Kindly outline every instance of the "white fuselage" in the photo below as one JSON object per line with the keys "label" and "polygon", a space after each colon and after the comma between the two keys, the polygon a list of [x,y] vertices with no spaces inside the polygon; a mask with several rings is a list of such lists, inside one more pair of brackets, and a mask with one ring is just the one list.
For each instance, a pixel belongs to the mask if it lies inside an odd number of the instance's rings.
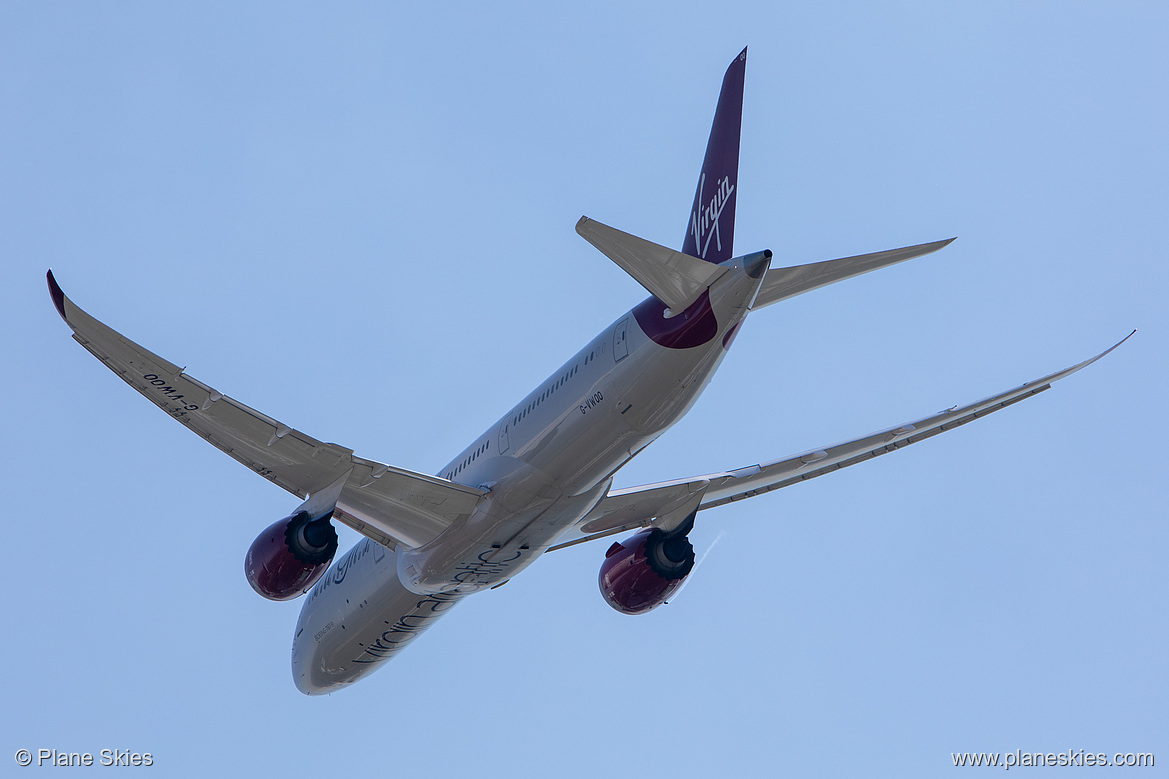
{"label": "white fuselage", "polygon": [[292,649],[293,677],[300,691],[319,695],[345,687],[381,666],[466,594],[502,583],[530,564],[567,531],[573,529],[608,492],[614,473],[686,413],[715,372],[759,288],[763,274],[750,275],[741,257],[724,263],[729,268],[694,305],[675,317],[665,318],[661,304],[651,298],[618,319],[473,443],[437,475],[488,491],[470,517],[420,548],[389,550],[366,538],[337,560],[306,598],[297,626]]}

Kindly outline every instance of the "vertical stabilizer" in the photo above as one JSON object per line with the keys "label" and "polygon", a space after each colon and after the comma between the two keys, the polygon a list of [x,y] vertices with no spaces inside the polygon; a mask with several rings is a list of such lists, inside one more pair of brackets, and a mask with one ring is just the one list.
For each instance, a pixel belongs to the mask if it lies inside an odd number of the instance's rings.
{"label": "vertical stabilizer", "polygon": [[746,47],[730,65],[724,77],[683,246],[681,252],[715,263],[732,258],[739,150],[746,53]]}

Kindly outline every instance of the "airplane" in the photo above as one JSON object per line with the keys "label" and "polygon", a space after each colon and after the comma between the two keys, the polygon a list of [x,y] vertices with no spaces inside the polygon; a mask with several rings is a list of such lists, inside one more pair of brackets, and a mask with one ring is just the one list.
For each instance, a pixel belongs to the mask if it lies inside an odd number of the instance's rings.
{"label": "airplane", "polygon": [[[308,594],[296,625],[291,655],[293,682],[305,695],[327,694],[351,685],[381,667],[469,594],[500,586],[549,551],[634,531],[607,549],[598,577],[605,602],[624,614],[644,614],[667,601],[694,569],[695,553],[688,536],[701,512],[779,489],[893,452],[1036,395],[1109,353],[1122,342],[1091,359],[993,396],[854,439],[755,465],[629,488],[613,488],[617,471],[688,412],[720,366],[749,313],[809,291],[939,250],[954,239],[790,267],[771,268],[772,251],[733,254],[740,130],[746,56],[744,48],[725,72],[682,248],[679,252],[582,216],[575,231],[644,286],[651,296],[619,316],[433,476],[363,458],[343,446],[321,441],[228,397],[90,316],[64,295],[51,270],[46,274],[51,298],[77,341],[127,383],[193,432],[304,502],[258,535],[245,555],[245,577],[258,594],[278,602]],[[364,536],[339,559],[335,519]]]}

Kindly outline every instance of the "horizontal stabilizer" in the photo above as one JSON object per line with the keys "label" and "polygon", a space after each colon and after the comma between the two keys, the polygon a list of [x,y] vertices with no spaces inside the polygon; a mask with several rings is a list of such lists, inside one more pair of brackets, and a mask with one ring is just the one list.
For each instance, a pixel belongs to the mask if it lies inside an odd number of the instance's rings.
{"label": "horizontal stabilizer", "polygon": [[924,255],[938,250],[950,244],[955,238],[856,256],[784,268],[774,268],[769,270],[752,307],[756,309],[827,285]]}
{"label": "horizontal stabilizer", "polygon": [[683,311],[696,301],[712,282],[725,272],[726,268],[642,239],[582,216],[576,226],[577,233],[626,271],[653,295],[664,303],[675,313]]}

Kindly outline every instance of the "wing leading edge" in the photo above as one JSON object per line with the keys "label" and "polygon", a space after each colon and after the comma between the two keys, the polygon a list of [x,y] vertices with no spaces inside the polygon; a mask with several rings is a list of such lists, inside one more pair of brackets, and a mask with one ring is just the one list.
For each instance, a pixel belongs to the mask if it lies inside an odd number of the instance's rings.
{"label": "wing leading edge", "polygon": [[436,477],[405,470],[356,456],[350,449],[317,440],[231,398],[187,375],[181,368],[128,339],[86,313],[66,297],[50,271],[46,274],[50,292],[59,313],[74,332],[73,338],[139,393],[223,452],[275,484],[301,498],[327,488],[350,471],[334,516],[360,533],[391,548],[403,544],[414,548],[434,539],[451,524],[468,516],[485,492]]}
{"label": "wing leading edge", "polygon": [[667,516],[699,492],[703,493],[697,510],[704,510],[763,494],[826,474],[897,450],[968,423],[1049,389],[1053,383],[1086,367],[1113,351],[1132,336],[1135,330],[1118,343],[1094,357],[1063,370],[964,406],[955,406],[931,416],[854,439],[781,459],[727,471],[612,491],[583,521],[576,538],[554,546],[548,551],[654,524],[658,517]]}

